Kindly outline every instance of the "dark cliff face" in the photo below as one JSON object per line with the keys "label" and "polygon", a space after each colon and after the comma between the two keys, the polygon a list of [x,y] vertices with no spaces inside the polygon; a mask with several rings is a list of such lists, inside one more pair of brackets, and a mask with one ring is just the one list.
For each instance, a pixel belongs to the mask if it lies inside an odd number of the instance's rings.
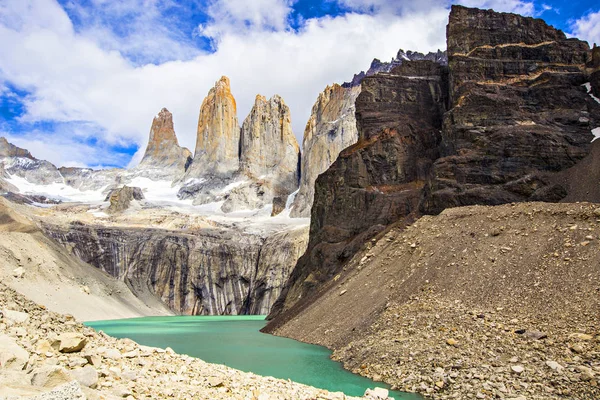
{"label": "dark cliff face", "polygon": [[449,207],[479,204],[492,205],[525,201],[545,201],[556,202],[568,195],[567,188],[552,181],[551,174],[571,167],[588,154],[592,137],[591,130],[600,124],[597,120],[598,107],[582,85],[589,80],[585,66],[591,57],[587,43],[574,39],[566,39],[564,34],[539,20],[489,11],[453,7],[448,26],[448,44],[451,108],[445,116],[440,159],[435,162],[425,192],[421,208],[424,213],[438,213]]}
{"label": "dark cliff face", "polygon": [[94,226],[75,223],[67,227],[47,224],[43,226],[44,232],[82,260],[125,282],[139,298],[157,297],[173,311],[186,315],[267,314],[278,295],[298,256],[304,251],[306,245],[304,229],[275,234],[265,239],[258,236],[214,229],[203,229],[197,232],[178,232],[161,229],[144,229]]}
{"label": "dark cliff face", "polygon": [[422,62],[405,63],[390,73],[364,78],[361,93],[356,102],[356,116],[360,138],[357,144],[343,151],[332,167],[317,179],[308,250],[300,259],[270,317],[277,317],[266,329],[272,331],[317,298],[325,283],[331,284],[338,273],[344,273],[345,263],[370,239],[394,222],[408,223],[423,213],[438,213],[448,207],[478,204],[490,205],[521,201],[561,201],[577,191],[570,185],[566,185],[560,172],[574,167],[590,153],[591,130],[600,125],[600,106],[587,92],[583,84],[592,80],[589,65],[592,55],[586,42],[566,38],[564,34],[541,21],[516,15],[452,6],[448,28],[448,70],[438,64]]}
{"label": "dark cliff face", "polygon": [[308,250],[299,261],[285,289],[289,293],[288,300],[282,299],[274,305],[274,314],[286,309],[294,302],[289,299],[309,298],[313,288],[335,276],[346,261],[358,251],[364,242],[385,228],[390,223],[413,214],[417,211],[421,191],[433,161],[438,157],[438,146],[443,114],[446,105],[447,77],[446,68],[430,61],[406,62],[388,74],[380,74],[365,78],[362,83],[362,91],[356,102],[359,139],[357,143],[343,151],[331,167],[316,180],[315,199],[311,212],[311,229]]}

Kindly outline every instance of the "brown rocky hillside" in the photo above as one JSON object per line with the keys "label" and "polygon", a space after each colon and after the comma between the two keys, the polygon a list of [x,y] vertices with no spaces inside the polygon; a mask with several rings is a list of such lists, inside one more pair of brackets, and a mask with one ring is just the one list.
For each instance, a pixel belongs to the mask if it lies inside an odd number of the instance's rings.
{"label": "brown rocky hillside", "polygon": [[355,372],[390,383],[402,390],[417,391],[438,398],[600,399],[600,240],[600,206],[587,203],[565,204],[521,203],[493,207],[475,206],[446,210],[438,216],[425,216],[403,231],[395,225],[369,243],[347,265],[343,271],[320,289],[317,302],[308,305],[293,318],[274,330],[278,334],[334,348],[334,356]]}

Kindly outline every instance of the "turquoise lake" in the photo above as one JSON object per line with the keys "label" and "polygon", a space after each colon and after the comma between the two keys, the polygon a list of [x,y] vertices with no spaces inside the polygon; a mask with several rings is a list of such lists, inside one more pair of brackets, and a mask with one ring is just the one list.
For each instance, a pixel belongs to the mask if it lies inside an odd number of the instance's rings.
{"label": "turquoise lake", "polygon": [[[331,391],[340,391],[352,396],[362,396],[367,388],[386,387],[385,385],[351,373],[329,358],[331,352],[323,347],[303,343],[290,339],[264,334],[258,331],[265,325],[264,316],[172,316],[170,317],[151,317],[89,322],[85,324],[111,336],[119,338],[129,338],[143,345],[165,348],[170,347],[177,352],[199,358],[207,362],[222,364],[247,372],[252,372],[259,375],[287,379]],[[409,400],[422,399],[418,395],[390,391],[390,396],[396,399]]]}

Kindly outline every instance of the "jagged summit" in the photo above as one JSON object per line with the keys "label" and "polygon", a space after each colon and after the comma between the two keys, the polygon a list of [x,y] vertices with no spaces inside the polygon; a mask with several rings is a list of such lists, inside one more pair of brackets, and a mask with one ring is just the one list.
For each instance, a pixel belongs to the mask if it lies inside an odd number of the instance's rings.
{"label": "jagged summit", "polygon": [[148,167],[155,168],[174,169],[182,174],[191,160],[192,153],[186,148],[180,147],[174,129],[173,116],[166,108],[162,108],[158,115],[154,117],[150,131],[148,144],[144,155],[138,168]]}
{"label": "jagged summit", "polygon": [[28,150],[20,148],[8,142],[8,140],[4,137],[0,137],[0,157],[23,157],[28,158],[33,160],[35,159]]}
{"label": "jagged summit", "polygon": [[353,78],[350,82],[346,82],[341,85],[344,87],[350,87],[359,86],[363,79],[367,76],[371,76],[378,73],[385,72],[389,72],[394,68],[401,65],[404,61],[412,61],[427,60],[435,62],[441,65],[448,65],[448,60],[446,51],[430,52],[426,54],[409,50],[405,52],[403,49],[399,49],[397,55],[389,62],[383,62],[376,58],[372,61],[368,70],[355,74]]}
{"label": "jagged summit", "polygon": [[240,129],[237,116],[236,102],[231,92],[229,78],[223,75],[209,91],[200,108],[197,131],[197,138],[194,158],[186,176],[190,178],[200,178],[207,175],[224,176],[229,176],[239,169],[239,151]]}

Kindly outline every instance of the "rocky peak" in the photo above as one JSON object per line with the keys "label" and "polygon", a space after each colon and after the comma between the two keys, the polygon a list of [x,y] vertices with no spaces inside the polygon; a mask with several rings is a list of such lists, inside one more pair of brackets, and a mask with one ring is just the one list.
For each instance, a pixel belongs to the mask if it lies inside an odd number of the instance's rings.
{"label": "rocky peak", "polygon": [[35,159],[28,150],[20,148],[8,142],[5,137],[0,137],[0,157],[23,157],[28,158],[33,160]]}
{"label": "rocky peak", "polygon": [[191,152],[186,148],[180,147],[175,133],[172,114],[164,107],[154,118],[150,129],[149,140],[145,153],[140,164],[141,167],[149,167],[169,169],[174,168],[183,173],[186,167],[191,161]]}
{"label": "rocky peak", "polygon": [[414,61],[427,60],[435,62],[441,65],[448,65],[448,59],[445,51],[438,50],[437,52],[430,52],[426,54],[409,50],[405,52],[403,49],[399,49],[397,55],[389,62],[383,62],[376,58],[372,62],[367,72],[362,71],[358,74],[355,74],[352,80],[343,84],[344,87],[349,87],[358,86],[366,76],[371,76],[378,73],[385,72],[389,72],[394,68],[406,61]]}
{"label": "rocky peak", "polygon": [[231,92],[229,78],[223,76],[217,81],[204,100],[200,108],[197,132],[197,138],[194,158],[187,175],[191,178],[209,175],[218,176],[228,176],[237,171],[239,166],[239,151],[240,129],[237,117],[236,102]]}
{"label": "rocky peak", "polygon": [[287,195],[297,188],[299,176],[299,147],[291,127],[291,118],[289,108],[278,94],[268,100],[263,96],[257,95],[252,109],[242,126],[240,144],[240,171],[248,176],[269,181],[277,195]]}

